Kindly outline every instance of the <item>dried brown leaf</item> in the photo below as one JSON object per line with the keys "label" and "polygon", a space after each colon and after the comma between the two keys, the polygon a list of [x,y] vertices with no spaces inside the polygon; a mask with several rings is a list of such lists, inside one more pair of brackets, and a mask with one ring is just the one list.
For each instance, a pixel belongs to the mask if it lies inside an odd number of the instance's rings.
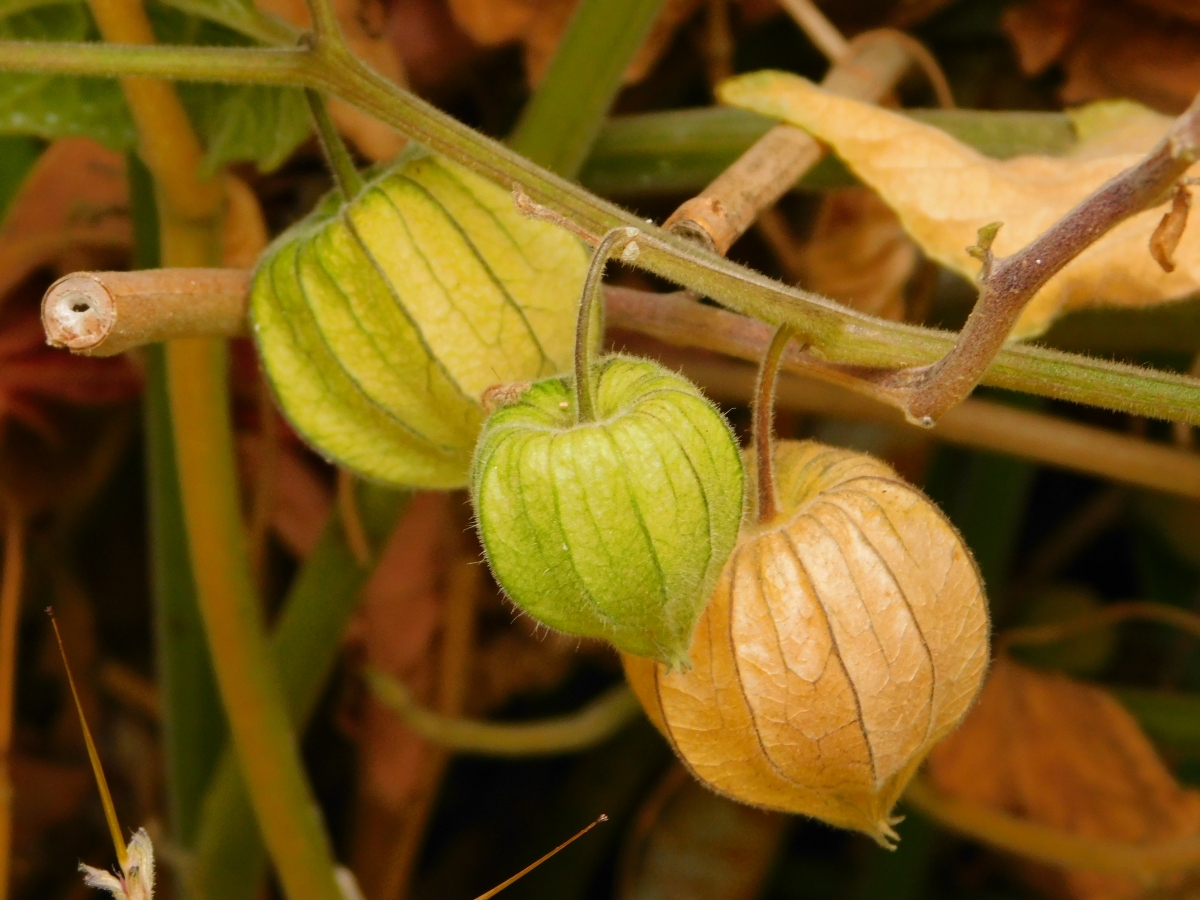
{"label": "dried brown leaf", "polygon": [[[531,84],[537,84],[545,74],[559,42],[577,7],[579,0],[450,0],[450,7],[458,23],[474,39],[482,45],[497,45],[518,41],[524,46],[526,71]],[[634,83],[645,77],[666,48],[678,27],[698,9],[703,0],[666,0],[663,7],[646,40],[630,64],[624,75],[625,84]]]}
{"label": "dried brown leaf", "polygon": [[51,143],[30,171],[16,197],[0,231],[0,297],[7,296],[14,287],[39,268],[50,268],[56,277],[74,269],[109,268],[124,261],[132,244],[132,228],[129,216],[125,163],[123,156],[87,138],[69,138]]}
{"label": "dried brown leaf", "polygon": [[[315,547],[332,510],[333,497],[331,488],[312,468],[298,444],[290,442],[281,447],[277,465],[274,507],[270,517],[270,526],[282,545],[298,560],[305,560]],[[248,483],[256,478],[262,454],[262,435],[243,433],[238,436],[237,447],[245,478]]]}
{"label": "dried brown leaf", "polygon": [[1168,112],[1181,112],[1200,88],[1200,7],[1192,0],[1025,0],[1006,9],[1002,22],[1014,44],[1023,70],[1030,74],[1039,74],[1057,62],[1067,75],[1060,94],[1065,103],[1079,103],[1126,96]]}
{"label": "dried brown leaf", "polygon": [[[797,76],[766,72],[734,79],[721,87],[721,99],[801,126],[832,147],[864,183],[872,187],[897,213],[906,229],[930,257],[971,279],[977,275],[980,263],[966,249],[976,244],[978,229],[992,222],[1004,223],[992,247],[997,256],[1006,256],[1024,247],[1109,178],[1137,163],[1170,126],[1170,119],[1124,105],[1087,139],[1066,157],[1025,156],[1007,160],[989,159],[940,130],[879,107],[831,94]],[[1183,298],[1200,289],[1200,225],[1184,230],[1178,248],[1179,266],[1165,274],[1148,251],[1150,237],[1162,218],[1162,211],[1156,208],[1131,217],[1094,243],[1046,283],[1027,306],[1012,333],[1016,339],[1041,334],[1056,317],[1072,309],[1095,306],[1141,307]],[[1106,116],[1084,114],[1084,125]]]}
{"label": "dried brown leaf", "polygon": [[[1200,834],[1200,792],[1184,789],[1175,780],[1131,715],[1105,691],[1058,674],[1034,671],[1007,660],[997,660],[977,704],[958,731],[937,746],[929,757],[929,780],[946,794],[995,808],[1072,834],[1101,840],[1146,845]],[[1145,886],[1119,876],[1037,869],[1030,874],[1038,883],[1052,882],[1059,893],[1074,900],[1123,900],[1140,896]]]}
{"label": "dried brown leaf", "polygon": [[681,766],[672,767],[642,806],[627,839],[624,854],[618,900],[674,900],[683,896],[691,900],[754,900],[760,895],[788,821],[785,816],[738,804],[709,791],[690,777]]}
{"label": "dried brown leaf", "polygon": [[[434,683],[433,648],[441,617],[442,578],[452,548],[451,494],[421,492],[413,495],[404,515],[385,544],[375,570],[364,591],[362,603],[348,635],[348,642],[358,647],[366,664],[404,681],[420,701],[427,703]],[[360,725],[360,793],[368,795],[377,805],[398,814],[415,793],[425,751],[425,742],[376,699],[368,697]]]}
{"label": "dried brown leaf", "polygon": [[905,312],[904,289],[919,259],[919,252],[896,215],[873,191],[859,186],[827,192],[824,198],[811,235],[802,252],[799,260],[805,286],[863,312],[893,320],[903,320]]}

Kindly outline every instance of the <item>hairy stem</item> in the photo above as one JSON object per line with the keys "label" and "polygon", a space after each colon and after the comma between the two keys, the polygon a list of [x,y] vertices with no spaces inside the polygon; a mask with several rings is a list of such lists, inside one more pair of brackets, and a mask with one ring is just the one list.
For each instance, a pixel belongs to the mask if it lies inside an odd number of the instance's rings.
{"label": "hairy stem", "polygon": [[[283,84],[313,87],[342,97],[435,151],[464,164],[500,185],[520,184],[591,235],[600,235],[620,224],[640,229],[642,251],[634,264],[737,311],[776,324],[788,323],[807,338],[814,358],[855,366],[855,378],[879,377],[869,369],[896,369],[936,362],[954,346],[954,336],[945,332],[881,321],[818,296],[786,286],[669,235],[637,217],[536,166],[387,81],[356,61],[308,50],[272,50],[229,48],[114,47],[92,44],[43,44],[0,41],[0,69],[94,75],[140,74],[198,80]],[[1200,424],[1200,381],[1162,372],[1115,364],[1028,346],[1003,348],[984,370],[982,383],[1152,417]]]}
{"label": "hairy stem", "polygon": [[[250,271],[236,269],[163,269],[132,273],[75,273],[55,283],[43,304],[43,322],[50,338],[86,355],[106,355],[157,340],[215,334],[232,336],[245,333]],[[959,445],[1005,453],[1162,492],[1200,499],[1200,456],[1173,447],[1044,414],[982,400],[967,400],[944,415],[932,435]],[[605,319],[610,327],[641,333],[671,345],[705,349],[746,361],[760,362],[772,335],[770,326],[750,318],[694,302],[689,295],[652,293],[611,286],[605,288]],[[858,383],[794,346],[783,355],[782,368],[806,378],[802,385],[784,381],[777,389],[778,407],[899,425],[899,411],[855,390]],[[734,364],[689,358],[680,362],[688,375],[718,399],[741,403],[753,396],[754,370],[733,368]],[[59,340],[77,316],[67,295],[89,297],[111,326],[78,330],[77,339]],[[95,284],[104,290],[95,294],[83,293]],[[1107,364],[1092,361],[1107,373]]]}
{"label": "hairy stem", "polygon": [[576,399],[576,422],[580,424],[593,422],[596,418],[593,378],[593,355],[592,322],[598,307],[596,300],[601,290],[605,268],[610,257],[618,248],[629,244],[637,234],[636,229],[616,228],[607,233],[601,240],[594,251],[583,285],[577,319],[574,355],[575,391]]}
{"label": "hairy stem", "polygon": [[318,91],[310,88],[305,90],[305,94],[324,156],[344,201],[352,200],[362,191],[363,181],[343,140],[332,119],[322,96]]}
{"label": "hairy stem", "polygon": [[758,523],[763,524],[771,523],[778,515],[778,505],[773,472],[773,427],[774,399],[777,377],[784,351],[794,335],[793,329],[783,324],[776,330],[764,355],[753,397],[754,442],[757,466]]}
{"label": "hairy stem", "polygon": [[1022,311],[1040,289],[1080,253],[1121,222],[1158,204],[1200,156],[1200,94],[1145,159],[1100,187],[1026,247],[1009,257],[993,259],[990,247],[999,223],[981,230],[979,246],[972,251],[983,260],[980,296],[953,349],[932,366],[880,378],[880,384],[896,391],[908,416],[915,422],[930,423],[969,394],[1003,346]]}

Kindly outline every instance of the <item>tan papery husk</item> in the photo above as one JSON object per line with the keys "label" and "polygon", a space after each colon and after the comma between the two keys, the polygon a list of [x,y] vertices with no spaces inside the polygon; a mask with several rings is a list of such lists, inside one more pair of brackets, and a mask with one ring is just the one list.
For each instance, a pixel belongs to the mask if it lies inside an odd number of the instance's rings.
{"label": "tan papery husk", "polygon": [[674,673],[644,658],[624,656],[628,680],[651,718],[695,776],[722,794],[757,806],[807,815],[867,833],[883,844],[896,838],[890,811],[927,752],[959,723],[978,693],[987,665],[989,625],[980,575],[967,547],[938,508],[878,459],[809,442],[780,442],[773,451],[781,513],[771,524],[746,526],[702,617],[691,648],[692,670]]}

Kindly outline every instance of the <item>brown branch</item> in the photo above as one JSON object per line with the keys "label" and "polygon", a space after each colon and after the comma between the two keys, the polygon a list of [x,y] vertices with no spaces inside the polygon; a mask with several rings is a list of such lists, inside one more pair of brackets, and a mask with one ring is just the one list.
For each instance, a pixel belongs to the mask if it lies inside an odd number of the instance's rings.
{"label": "brown branch", "polygon": [[[761,138],[702,192],[680,206],[664,224],[664,228],[689,238],[723,255],[753,223],[761,211],[775,204],[809,169],[823,158],[828,150],[806,132],[790,125],[777,125]],[[914,63],[909,48],[889,35],[882,36],[869,32],[851,42],[848,52],[832,68],[822,83],[824,90],[875,103],[887,96]]]}
{"label": "brown branch", "polygon": [[1152,621],[1172,626],[1200,639],[1200,615],[1187,609],[1151,601],[1126,601],[1107,605],[1088,613],[1063,621],[1011,628],[997,636],[996,655],[1007,653],[1011,647],[1057,643],[1095,629],[1132,620]]}
{"label": "brown branch", "polygon": [[112,356],[138,346],[180,337],[205,336],[232,336],[244,333],[246,325],[246,306],[251,274],[247,269],[172,269],[127,272],[81,272],[68,275],[54,283],[43,298],[42,316],[48,344],[88,356]]}
{"label": "brown branch", "polygon": [[1029,245],[1010,256],[995,260],[989,249],[996,227],[981,229],[979,246],[971,250],[983,260],[980,282],[980,296],[954,347],[941,360],[928,366],[880,374],[871,380],[896,398],[910,420],[928,426],[970,394],[1005,343],[1019,315],[1040,288],[1090,245],[1127,218],[1162,203],[1191,165],[1200,159],[1200,94],[1157,146],[1139,163],[1104,184]]}

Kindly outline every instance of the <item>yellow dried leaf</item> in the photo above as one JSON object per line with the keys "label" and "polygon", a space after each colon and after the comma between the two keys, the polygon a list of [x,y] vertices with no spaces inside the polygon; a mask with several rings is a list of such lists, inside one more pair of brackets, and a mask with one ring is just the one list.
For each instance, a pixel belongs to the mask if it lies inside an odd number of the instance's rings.
{"label": "yellow dried leaf", "polygon": [[648,713],[693,773],[721,793],[764,808],[804,814],[869,834],[883,844],[895,838],[890,811],[925,755],[964,716],[982,682],[988,653],[988,619],[978,572],[962,541],[935,505],[873,457],[806,442],[779,442],[773,452],[781,515],[771,524],[748,526],[727,564],[691,643],[692,670],[672,672],[648,659],[624,655],[627,678]]}
{"label": "yellow dried leaf", "polygon": [[[760,72],[727,81],[719,90],[722,101],[788,121],[830,145],[864,183],[870,186],[896,211],[907,230],[931,258],[972,279],[981,265],[965,249],[975,244],[978,228],[997,221],[1004,222],[992,250],[1003,257],[1021,249],[1107,180],[1137,162],[1169,126],[1170,120],[1145,111],[1129,120],[1133,127],[1106,130],[1065,157],[1022,156],[1008,160],[989,159],[943,132],[883,108],[825,92],[802,78],[785,73]],[[1144,306],[1184,298],[1200,289],[1200,226],[1193,224],[1182,233],[1176,252],[1177,268],[1165,273],[1149,252],[1149,242],[1164,213],[1157,208],[1129,218],[1080,254],[1036,294],[1012,331],[1014,339],[1040,335],[1056,317],[1072,309],[1094,306]]]}
{"label": "yellow dried leaf", "polygon": [[[929,779],[941,792],[1045,824],[1076,836],[1139,845],[1168,842],[1200,833],[1200,792],[1184,789],[1173,778],[1132,716],[1106,692],[1059,674],[1034,671],[1007,660],[997,660],[976,706],[958,731],[935,748],[929,759]],[[1077,900],[1130,900],[1141,895],[1146,886],[1121,876],[1039,869],[1029,871],[1034,881],[1053,884],[1058,894]]]}

